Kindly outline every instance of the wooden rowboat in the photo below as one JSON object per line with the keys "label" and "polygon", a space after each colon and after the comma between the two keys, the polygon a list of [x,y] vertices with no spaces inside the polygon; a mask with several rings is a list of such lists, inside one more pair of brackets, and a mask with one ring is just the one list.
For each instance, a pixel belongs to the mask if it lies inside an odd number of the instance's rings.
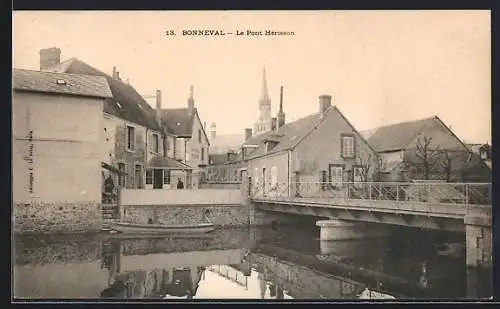
{"label": "wooden rowboat", "polygon": [[112,230],[122,233],[133,234],[157,234],[175,234],[198,233],[207,233],[215,230],[215,226],[211,223],[202,223],[194,225],[173,225],[151,224],[142,224],[122,222],[111,222],[110,226]]}

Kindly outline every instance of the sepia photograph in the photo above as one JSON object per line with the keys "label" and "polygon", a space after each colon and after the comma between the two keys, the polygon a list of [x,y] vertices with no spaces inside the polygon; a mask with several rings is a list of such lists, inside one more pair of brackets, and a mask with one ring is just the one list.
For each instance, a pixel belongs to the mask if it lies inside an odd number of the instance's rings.
{"label": "sepia photograph", "polygon": [[11,300],[16,301],[130,301],[153,300],[160,302],[207,300],[292,301],[322,300],[363,301],[489,300],[493,298],[492,226],[491,49],[491,12],[487,10],[441,10],[165,11],[12,11],[12,249]]}

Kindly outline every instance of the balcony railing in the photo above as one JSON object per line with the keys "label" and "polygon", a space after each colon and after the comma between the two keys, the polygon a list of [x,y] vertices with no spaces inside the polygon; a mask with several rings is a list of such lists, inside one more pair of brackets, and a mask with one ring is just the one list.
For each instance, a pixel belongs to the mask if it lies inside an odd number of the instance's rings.
{"label": "balcony railing", "polygon": [[342,199],[347,200],[370,200],[387,201],[416,202],[434,204],[459,204],[492,205],[492,188],[491,183],[455,183],[433,182],[340,182],[336,183],[324,182],[276,182],[278,183],[258,184],[253,184],[251,188],[250,193],[252,199],[309,198]]}

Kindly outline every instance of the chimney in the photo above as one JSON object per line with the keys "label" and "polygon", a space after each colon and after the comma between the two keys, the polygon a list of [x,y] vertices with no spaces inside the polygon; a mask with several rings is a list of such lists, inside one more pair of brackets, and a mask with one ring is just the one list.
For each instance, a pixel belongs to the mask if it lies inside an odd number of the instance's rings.
{"label": "chimney", "polygon": [[206,122],[205,120],[203,125],[204,131],[206,131]]}
{"label": "chimney", "polygon": [[112,78],[115,79],[117,79],[118,75],[117,76],[117,71],[115,66],[113,66]]}
{"label": "chimney", "polygon": [[276,117],[272,117],[271,122],[271,131],[276,131],[277,129],[277,119]]}
{"label": "chimney", "polygon": [[40,57],[40,70],[43,70],[51,67],[55,65],[60,63],[60,59],[61,51],[60,49],[56,47],[51,47],[53,48],[42,49],[39,51]]}
{"label": "chimney", "polygon": [[161,105],[161,90],[156,90],[156,115],[157,121],[161,128],[162,123],[161,122],[162,117],[161,114],[162,103]]}
{"label": "chimney", "polygon": [[285,114],[283,110],[283,86],[281,86],[280,89],[280,102],[278,115],[278,124],[277,122],[278,129],[285,125]]}
{"label": "chimney", "polygon": [[120,81],[121,81],[120,74],[119,76],[119,71],[116,71],[116,79]]}
{"label": "chimney", "polygon": [[245,131],[245,141],[249,140],[252,136],[252,129],[250,128],[246,128]]}
{"label": "chimney", "polygon": [[211,140],[214,140],[216,137],[216,124],[214,121],[211,125],[210,130],[210,136]]}
{"label": "chimney", "polygon": [[319,113],[322,114],[331,106],[331,102],[332,96],[328,95],[320,95],[319,98]]}
{"label": "chimney", "polygon": [[188,99],[188,115],[192,115],[194,110],[194,97],[193,95],[194,87],[195,86],[191,85],[190,90],[190,95]]}

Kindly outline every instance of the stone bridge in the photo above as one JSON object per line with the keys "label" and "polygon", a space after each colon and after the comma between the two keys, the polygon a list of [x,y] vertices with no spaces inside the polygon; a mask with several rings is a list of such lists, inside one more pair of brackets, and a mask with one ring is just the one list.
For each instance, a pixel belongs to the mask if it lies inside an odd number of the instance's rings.
{"label": "stone bridge", "polygon": [[258,210],[271,212],[290,213],[329,219],[317,221],[317,225],[321,227],[320,238],[324,240],[350,239],[370,236],[375,234],[363,230],[363,225],[359,222],[369,222],[417,227],[429,229],[439,229],[466,233],[467,245],[467,266],[491,266],[492,247],[491,226],[492,216],[491,183],[483,183],[403,182],[394,183],[384,182],[339,183],[335,184],[318,182],[274,183],[250,186],[244,181],[243,186],[247,186],[249,197],[248,203]]}

